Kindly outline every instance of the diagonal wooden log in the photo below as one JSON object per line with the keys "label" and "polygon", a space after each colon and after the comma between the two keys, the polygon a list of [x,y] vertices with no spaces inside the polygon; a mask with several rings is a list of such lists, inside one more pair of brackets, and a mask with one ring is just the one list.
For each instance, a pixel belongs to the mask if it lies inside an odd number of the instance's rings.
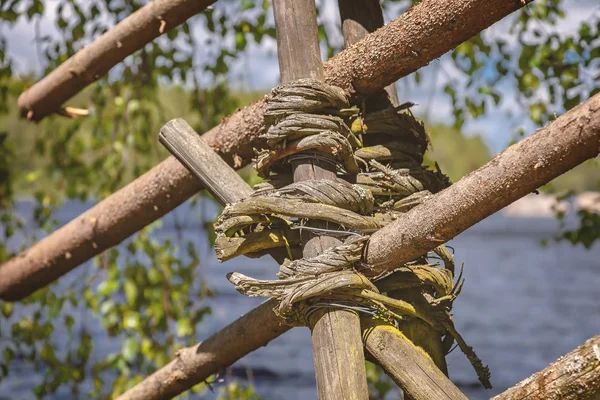
{"label": "diagonal wooden log", "polygon": [[562,357],[543,370],[538,372],[504,392],[492,398],[491,400],[594,400],[600,399],[600,335],[589,339],[586,343]]}
{"label": "diagonal wooden log", "polygon": [[409,261],[450,240],[468,228],[543,185],[586,160],[597,156],[600,150],[600,93],[592,97],[528,137],[509,147],[479,169],[469,174],[448,188],[438,193],[371,236],[364,256],[365,273],[372,276],[381,274]]}
{"label": "diagonal wooden log", "polygon": [[269,300],[249,312],[206,340],[196,345],[178,350],[175,359],[148,377],[142,382],[117,398],[119,400],[165,400],[170,399],[198,384],[206,380],[211,376],[221,371],[249,353],[267,344],[272,340],[291,329],[291,326],[283,325],[273,311],[277,301]]}
{"label": "diagonal wooden log", "polygon": [[[87,260],[120,242],[176,207],[202,188],[193,177],[173,156],[151,170],[30,248],[0,266],[0,300],[19,300],[44,287]],[[401,16],[326,62],[324,66],[325,81],[355,91],[357,95],[370,95],[423,66],[527,3],[515,0],[427,0],[419,3]],[[218,150],[222,157],[231,164],[236,156],[247,163],[253,155],[252,149],[263,147],[257,138],[262,129],[265,101],[259,101],[232,115],[203,136],[207,143]],[[366,83],[360,75],[366,69],[372,69]]]}
{"label": "diagonal wooden log", "polygon": [[22,115],[30,120],[38,121],[50,114],[59,111],[62,104],[87,86],[106,74],[113,67],[154,39],[181,24],[191,17],[203,11],[217,0],[154,0],[129,16],[105,33],[90,45],[83,48],[38,82],[21,94],[18,100],[18,106]]}
{"label": "diagonal wooden log", "polygon": [[[360,319],[356,311],[331,308],[323,308],[312,314],[308,319],[311,332],[313,356],[316,378],[318,398],[322,400],[349,399],[369,399],[363,347],[361,338]],[[307,78],[322,81],[323,75],[318,36],[315,0],[272,0],[277,38],[278,57],[282,84],[288,84],[298,80]],[[336,180],[336,164],[320,160],[315,153],[314,158],[298,161],[292,160],[294,182],[309,180]],[[306,258],[315,257],[327,249],[340,244],[340,240],[332,236],[316,235],[306,232],[301,234],[302,255]],[[311,226],[326,227],[312,221]]]}
{"label": "diagonal wooden log", "polygon": [[467,398],[436,365],[426,352],[416,346],[402,333],[393,327],[369,318],[361,318],[363,329],[363,339],[367,350],[374,357],[377,362],[403,391],[406,398],[414,400],[466,400]]}
{"label": "diagonal wooden log", "polygon": [[180,118],[176,118],[165,124],[159,133],[159,141],[186,167],[223,206],[236,202],[251,195],[254,191],[211,147],[207,145],[186,121]]}

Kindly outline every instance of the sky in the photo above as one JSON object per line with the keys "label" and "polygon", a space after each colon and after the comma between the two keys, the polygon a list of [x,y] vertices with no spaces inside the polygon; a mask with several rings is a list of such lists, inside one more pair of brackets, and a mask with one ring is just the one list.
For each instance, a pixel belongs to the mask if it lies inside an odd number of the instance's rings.
{"label": "sky", "polygon": [[[415,86],[414,80],[400,80],[397,85],[401,102],[409,101],[417,104],[412,110],[415,114],[426,118],[429,123],[453,124],[452,107],[449,97],[443,91],[444,86],[450,79],[457,79],[461,76],[454,68],[448,54],[420,69],[421,83]],[[522,128],[528,133],[532,133],[535,129],[515,100],[516,88],[508,79],[497,88],[503,95],[502,102],[491,112],[475,120],[467,120],[462,131],[469,135],[480,135],[493,153],[501,152],[513,138],[517,129]],[[266,92],[279,83],[278,65],[275,40],[268,38],[259,45],[251,44],[249,50],[230,66],[233,85],[243,89]],[[12,26],[0,25],[0,37],[6,38],[8,46],[8,53],[14,61],[17,73],[35,72],[40,74],[43,69],[35,42],[36,25],[23,18]],[[599,12],[598,0],[564,0],[566,16],[554,29],[565,35],[575,32],[582,21],[589,19],[592,14]],[[46,5],[46,13],[39,23],[39,35],[57,36],[58,32],[54,24],[57,0],[47,0]],[[487,29],[483,34],[505,39],[510,45],[516,43],[516,38],[508,33],[508,27],[517,14],[513,14]],[[321,0],[321,20],[331,27],[338,23],[339,17],[336,0]],[[192,24],[194,36],[200,41],[208,35],[201,23]],[[203,46],[195,57],[208,59],[212,56],[210,46]],[[342,44],[342,37],[336,29],[328,29],[332,41],[337,44]],[[398,16],[401,10],[391,8],[386,11],[386,22]],[[216,3],[215,7],[226,7],[221,3]],[[106,24],[110,25],[115,22],[107,20]],[[117,66],[112,73],[118,74]],[[326,59],[324,48],[322,58]]]}

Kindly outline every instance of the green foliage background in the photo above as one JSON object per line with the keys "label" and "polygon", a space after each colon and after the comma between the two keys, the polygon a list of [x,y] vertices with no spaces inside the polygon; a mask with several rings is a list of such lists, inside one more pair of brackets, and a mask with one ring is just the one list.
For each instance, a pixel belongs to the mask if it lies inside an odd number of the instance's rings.
{"label": "green foliage background", "polygon": [[[34,224],[46,233],[56,229],[55,209],[68,200],[99,201],[137,177],[168,155],[155,139],[161,125],[173,117],[183,117],[200,133],[219,123],[220,119],[263,94],[233,92],[228,85],[229,66],[247,52],[250,44],[274,38],[270,4],[267,0],[220,0],[211,11],[204,12],[123,61],[120,75],[105,77],[68,102],[91,111],[88,118],[68,120],[54,115],[36,125],[18,118],[16,97],[40,76],[16,76],[4,39],[0,38],[0,248],[0,263],[20,249],[9,249],[7,243],[15,234],[21,236],[23,249],[39,239],[15,212],[16,199],[29,198],[35,202]],[[210,310],[205,304],[211,290],[199,282],[198,268],[201,261],[193,244],[180,237],[162,243],[152,237],[155,224],[140,231],[123,250],[112,249],[97,257],[85,280],[73,282],[69,290],[57,291],[55,285],[40,291],[20,304],[0,302],[0,380],[12,374],[11,362],[17,358],[33,365],[45,378],[33,391],[39,399],[66,390],[76,397],[108,398],[128,389],[172,358],[177,349],[198,342],[198,328]],[[517,40],[514,44],[480,35],[458,46],[451,59],[465,79],[450,82],[444,89],[454,105],[455,127],[429,126],[433,144],[433,156],[454,181],[486,162],[491,155],[479,137],[464,138],[459,132],[465,120],[496,112],[503,95],[495,89],[505,79],[518,87],[517,100],[532,123],[540,126],[599,91],[600,22],[596,16],[582,23],[577,33],[571,36],[558,35],[551,29],[563,15],[564,4],[558,0],[539,0],[520,11],[511,28]],[[61,33],[59,37],[37,37],[47,73],[95,38],[146,3],[138,0],[59,0],[54,22]],[[0,25],[25,19],[34,25],[49,12],[41,0],[0,0]],[[598,189],[598,169],[591,161],[551,184],[550,189],[563,192]],[[119,338],[122,349],[99,360],[91,358],[95,344],[88,327],[99,322],[82,320],[78,317],[81,310],[92,310],[109,336]],[[597,214],[581,214],[582,229],[559,234],[575,243],[590,245],[599,236]],[[340,28],[327,23],[318,29],[330,56],[342,50],[332,45],[331,32]],[[220,393],[225,398],[256,398],[252,390],[233,384]],[[369,369],[371,389],[381,397],[389,391],[389,383]],[[191,34],[190,24],[201,24],[211,33],[199,40]],[[192,56],[201,46],[209,48],[210,57],[200,61]],[[411,1],[383,1],[385,7],[409,8]],[[64,324],[68,334],[66,349],[55,327]],[[406,78],[419,86],[419,73]],[[180,260],[185,253],[191,261],[184,264]],[[206,384],[199,384],[194,391],[205,390]],[[82,384],[91,379],[92,386]]]}

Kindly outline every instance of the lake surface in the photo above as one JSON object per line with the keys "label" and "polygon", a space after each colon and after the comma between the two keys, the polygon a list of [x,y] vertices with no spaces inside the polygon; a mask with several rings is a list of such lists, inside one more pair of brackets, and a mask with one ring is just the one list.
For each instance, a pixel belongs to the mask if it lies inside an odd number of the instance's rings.
{"label": "lake surface", "polygon": [[[464,262],[465,285],[453,308],[454,320],[459,331],[491,370],[494,389],[486,390],[480,387],[475,374],[465,356],[457,349],[448,356],[450,377],[470,399],[487,399],[538,371],[600,332],[600,245],[589,250],[561,243],[544,247],[540,245],[542,239],[551,237],[557,225],[552,218],[513,218],[499,213],[465,232],[449,243],[454,247],[457,264]],[[200,227],[201,221],[214,217],[217,208],[207,202],[192,211],[186,203],[169,215],[155,234],[158,239],[175,239],[178,234],[197,243],[201,259],[200,274],[216,295],[210,302],[213,312],[199,327],[198,341],[203,340],[260,303],[262,299],[248,298],[236,292],[225,276],[227,272],[238,271],[256,278],[273,279],[278,266],[270,259],[257,260],[240,258],[219,265]],[[238,362],[234,372],[252,368],[257,391],[265,399],[316,399],[316,394],[309,329],[296,328]],[[0,399],[34,399],[31,389],[41,378],[43,371],[36,371],[22,362],[14,361],[10,378],[0,382]],[[106,336],[96,316],[90,315],[83,316],[93,331],[95,344],[94,357],[102,358],[109,352],[119,350],[119,342]],[[62,224],[78,215],[90,205],[70,203],[56,215]],[[92,266],[89,262],[62,279],[59,288],[88,273]],[[31,214],[31,203],[19,203],[19,212],[26,216]],[[70,398],[67,393],[58,393],[54,399]],[[209,392],[199,398],[212,399],[217,395]],[[18,313],[22,315],[28,311],[22,308]]]}

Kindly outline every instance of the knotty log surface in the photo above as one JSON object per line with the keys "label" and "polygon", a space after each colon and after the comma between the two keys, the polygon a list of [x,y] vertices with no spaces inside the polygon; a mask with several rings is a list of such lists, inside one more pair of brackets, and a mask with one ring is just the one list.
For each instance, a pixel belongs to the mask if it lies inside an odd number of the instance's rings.
{"label": "knotty log surface", "polygon": [[362,319],[363,325],[365,346],[368,351],[393,380],[404,390],[406,396],[414,400],[466,400],[467,398],[437,367],[424,351],[416,346],[398,330],[391,326],[379,323],[369,318]]}
{"label": "knotty log surface", "polygon": [[272,340],[289,330],[291,326],[283,325],[278,317],[274,314],[273,309],[276,305],[276,301],[269,300],[249,312],[206,340],[196,345],[179,350],[174,360],[119,397],[118,400],[165,400],[170,399],[198,384],[219,372],[247,354],[267,344]]}
{"label": "knotty log surface", "polygon": [[489,216],[586,160],[597,156],[600,150],[600,94],[597,94],[530,136],[509,147],[479,169],[472,172],[453,185],[431,197],[396,220],[371,236],[364,259],[367,265],[364,272],[371,276],[381,274],[407,262],[446,242],[473,225]]}
{"label": "knotty log surface", "polygon": [[492,398],[493,400],[600,400],[600,335],[590,339],[584,344],[556,361],[545,369],[524,380],[506,391]]}
{"label": "knotty log surface", "polygon": [[[174,157],[170,157],[140,177],[22,253],[0,265],[0,298],[6,300],[19,300],[47,285],[77,266],[120,242],[176,207],[202,188],[193,176]],[[438,56],[524,5],[519,1],[493,0],[428,0],[420,3],[401,16],[326,62],[324,66],[326,82],[343,85],[344,89],[351,89],[350,83],[360,78],[360,70],[353,71],[352,66],[376,66],[377,76],[371,75],[371,83],[364,95],[370,94],[367,90],[379,90],[416,69],[427,64]],[[221,124],[207,132],[203,137],[210,146],[217,149],[222,157],[231,165],[235,156],[241,157],[244,165],[253,157],[252,147],[261,148],[264,144],[257,138],[261,131],[266,102],[259,101],[223,120]],[[382,62],[378,61],[376,55],[384,52],[399,55],[395,59],[385,58],[386,62],[392,62],[397,72],[393,74],[382,70]],[[436,23],[428,24],[422,33],[413,38],[409,33],[431,20],[426,7],[432,7],[438,10]],[[436,52],[406,52],[407,44],[426,48],[430,42],[435,43]],[[487,8],[471,25],[464,22],[473,18],[470,9]],[[463,21],[464,31],[452,28],[457,24],[452,21]],[[362,90],[360,86],[352,85],[357,90]]]}
{"label": "knotty log surface", "polygon": [[[18,106],[22,115],[32,120],[38,121],[46,116],[59,110],[62,104],[87,86],[106,74],[111,68],[142,47],[162,34],[167,32],[184,22],[191,17],[203,11],[217,0],[154,0],[129,16],[112,28],[91,44],[82,49],[41,80],[21,94],[18,100]],[[164,27],[161,32],[161,23]]]}

